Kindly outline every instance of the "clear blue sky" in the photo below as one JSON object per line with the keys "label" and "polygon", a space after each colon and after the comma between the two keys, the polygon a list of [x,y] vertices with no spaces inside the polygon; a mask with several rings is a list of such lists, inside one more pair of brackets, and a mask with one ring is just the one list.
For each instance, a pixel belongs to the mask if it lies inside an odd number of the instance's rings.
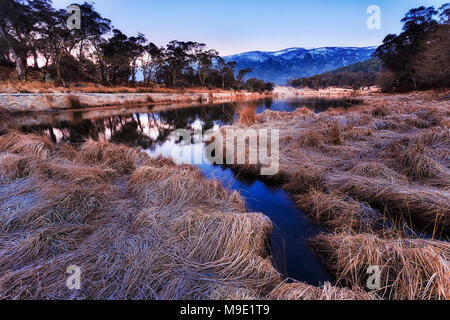
{"label": "clear blue sky", "polygon": [[[274,51],[292,47],[354,46],[370,46],[379,45],[387,33],[399,33],[402,25],[400,21],[408,10],[422,5],[439,7],[448,1],[440,0],[276,0],[184,0],[95,0],[95,8],[104,16],[112,20],[114,26],[130,36],[142,32],[153,42],[161,46],[173,40],[202,42],[224,55],[256,50]],[[382,30],[369,30],[366,26],[367,15],[366,10],[371,5],[377,5],[381,8]],[[82,0],[53,0],[54,7],[63,8],[72,3],[82,3]]]}

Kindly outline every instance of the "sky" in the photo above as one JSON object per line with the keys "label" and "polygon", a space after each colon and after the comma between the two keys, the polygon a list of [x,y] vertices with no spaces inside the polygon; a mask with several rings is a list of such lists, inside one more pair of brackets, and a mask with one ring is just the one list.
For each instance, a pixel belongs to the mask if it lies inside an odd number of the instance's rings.
{"label": "sky", "polygon": [[[387,33],[400,33],[402,26],[401,20],[409,9],[418,7],[422,5],[439,7],[449,1],[445,0],[276,0],[184,0],[96,0],[94,6],[104,17],[109,18],[114,26],[129,36],[135,35],[139,32],[144,33],[149,40],[160,46],[164,45],[173,40],[202,42],[219,51],[222,56],[251,51],[276,51],[292,47],[363,46],[379,46]],[[366,9],[372,5],[377,5],[381,10],[381,29],[368,29],[366,22],[370,16]],[[85,1],[69,0],[53,0],[55,8],[64,8],[73,3],[81,3]]]}

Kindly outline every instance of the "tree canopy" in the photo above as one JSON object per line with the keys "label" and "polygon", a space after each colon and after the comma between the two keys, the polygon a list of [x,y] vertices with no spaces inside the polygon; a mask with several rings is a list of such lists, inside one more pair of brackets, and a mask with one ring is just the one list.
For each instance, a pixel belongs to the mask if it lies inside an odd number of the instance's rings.
{"label": "tree canopy", "polygon": [[384,75],[381,85],[385,91],[423,89],[440,86],[450,86],[450,70],[448,61],[450,61],[450,42],[449,35],[450,31],[449,26],[450,8],[450,4],[446,4],[437,10],[433,7],[421,7],[410,10],[402,20],[404,24],[402,31],[399,35],[391,34],[384,39],[383,43],[376,51],[374,55],[380,59],[389,75]]}
{"label": "tree canopy", "polygon": [[[87,2],[81,5],[81,29],[70,30],[66,25],[69,14],[66,10],[55,10],[50,0],[0,0],[0,64],[16,67],[18,79],[26,81],[30,67],[39,68],[60,84],[67,85],[74,82],[94,82],[106,85],[135,85],[140,78],[145,85],[156,83],[172,86],[202,86],[239,89],[244,86],[243,79],[248,70],[236,70],[236,63],[232,62],[225,63],[216,50],[207,48],[205,44],[189,41],[172,41],[165,46],[159,47],[153,43],[143,34],[139,33],[135,36],[129,36],[113,26],[111,21],[96,11],[92,3]],[[33,61],[32,67],[28,62]]]}

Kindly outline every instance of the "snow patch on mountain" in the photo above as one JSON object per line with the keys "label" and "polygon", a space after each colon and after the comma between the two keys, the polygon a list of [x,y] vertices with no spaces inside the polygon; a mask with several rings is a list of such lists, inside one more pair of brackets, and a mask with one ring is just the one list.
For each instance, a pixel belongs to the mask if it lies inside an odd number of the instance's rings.
{"label": "snow patch on mountain", "polygon": [[302,77],[306,77],[337,69],[341,67],[370,59],[377,47],[332,47],[310,48],[295,48],[297,47],[271,52],[255,51],[223,57],[227,61],[233,61],[237,62],[237,66],[236,71],[250,67],[253,71],[246,78],[254,77],[273,82],[279,85],[286,84],[290,79]]}

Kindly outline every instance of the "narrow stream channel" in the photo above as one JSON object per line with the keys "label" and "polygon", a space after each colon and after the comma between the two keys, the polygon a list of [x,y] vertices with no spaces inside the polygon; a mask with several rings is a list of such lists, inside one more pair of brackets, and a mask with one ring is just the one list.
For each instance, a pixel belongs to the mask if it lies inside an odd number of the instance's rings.
{"label": "narrow stream channel", "polygon": [[[170,135],[176,129],[181,129],[200,127],[206,130],[232,123],[236,118],[236,105],[229,104],[211,106],[207,105],[182,109],[177,109],[155,113],[151,111],[152,107],[141,107],[136,109],[122,108],[107,110],[29,114],[17,117],[18,122],[22,124],[22,131],[47,134],[54,142],[82,143],[86,139],[102,140],[125,144],[132,147],[141,147],[152,156],[170,157],[174,149],[180,148]],[[285,277],[316,285],[332,280],[318,258],[308,246],[307,239],[322,230],[308,220],[305,213],[296,207],[294,202],[287,193],[278,188],[270,186],[257,179],[251,180],[238,177],[230,170],[210,164],[204,156],[204,143],[200,141],[193,145],[194,152],[200,152],[204,159],[203,165],[197,165],[205,177],[218,179],[232,190],[238,190],[245,199],[249,210],[255,212],[260,212],[268,216],[274,224],[274,231],[271,238],[271,246],[274,263],[278,269]],[[305,106],[319,113],[331,107],[346,106],[346,100],[314,99],[300,99],[274,100],[268,99],[255,102],[257,112],[261,113],[266,110],[285,111],[289,112]]]}

